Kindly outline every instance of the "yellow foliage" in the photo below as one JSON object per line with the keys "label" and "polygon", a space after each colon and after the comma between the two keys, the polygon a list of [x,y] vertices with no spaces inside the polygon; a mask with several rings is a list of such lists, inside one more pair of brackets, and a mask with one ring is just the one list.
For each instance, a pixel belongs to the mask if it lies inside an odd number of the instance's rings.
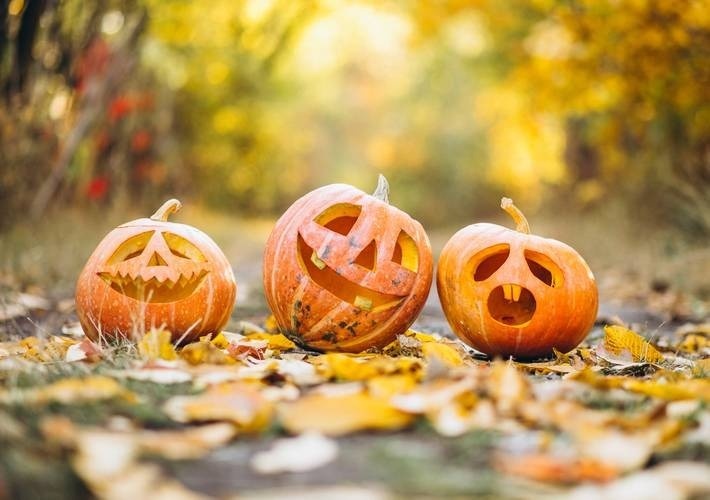
{"label": "yellow foliage", "polygon": [[177,358],[177,354],[171,340],[171,332],[161,329],[152,329],[145,334],[138,344],[138,351],[143,358],[150,359],[156,359],[173,360]]}
{"label": "yellow foliage", "polygon": [[605,338],[604,341],[604,346],[607,351],[616,355],[621,355],[628,354],[634,362],[640,362],[659,363],[664,361],[663,355],[656,349],[644,338],[638,334],[624,327],[616,325],[608,325],[604,327]]}
{"label": "yellow foliage", "polygon": [[328,396],[317,394],[306,396],[293,403],[283,405],[279,411],[279,417],[282,424],[287,431],[294,433],[300,433],[308,431],[316,431],[329,435],[342,435],[353,432],[365,430],[392,430],[404,428],[412,421],[413,417],[394,408],[381,399],[361,392],[342,396]]}

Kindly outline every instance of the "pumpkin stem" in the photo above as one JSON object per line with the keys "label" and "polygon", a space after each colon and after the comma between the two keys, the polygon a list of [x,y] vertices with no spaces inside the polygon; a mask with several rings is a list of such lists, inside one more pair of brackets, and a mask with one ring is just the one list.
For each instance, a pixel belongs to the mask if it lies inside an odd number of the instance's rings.
{"label": "pumpkin stem", "polygon": [[174,213],[180,210],[182,206],[181,202],[176,199],[170,199],[163,204],[150,218],[152,220],[166,222],[169,216]]}
{"label": "pumpkin stem", "polygon": [[512,218],[516,224],[516,231],[522,232],[526,234],[530,234],[530,227],[528,222],[526,218],[520,210],[520,209],[515,206],[512,199],[505,197],[501,199],[501,208],[509,214]]}
{"label": "pumpkin stem", "polygon": [[389,198],[388,200],[389,190],[389,184],[386,178],[381,174],[379,174],[377,187],[372,196],[384,202],[389,204]]}

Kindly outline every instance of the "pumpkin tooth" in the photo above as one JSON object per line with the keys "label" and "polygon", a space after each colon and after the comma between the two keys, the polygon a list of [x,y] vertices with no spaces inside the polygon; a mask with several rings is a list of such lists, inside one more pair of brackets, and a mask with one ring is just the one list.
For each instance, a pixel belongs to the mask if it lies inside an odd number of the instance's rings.
{"label": "pumpkin tooth", "polygon": [[520,285],[514,284],[510,286],[512,287],[513,301],[518,302],[522,291],[522,287]]}
{"label": "pumpkin tooth", "polygon": [[357,295],[353,303],[354,306],[359,308],[362,309],[369,311],[372,309],[372,300],[366,297],[360,296],[362,295]]}
{"label": "pumpkin tooth", "polygon": [[316,267],[321,270],[325,268],[326,267],[326,263],[320,259],[317,255],[315,251],[314,250],[311,256],[311,260]]}
{"label": "pumpkin tooth", "polygon": [[506,301],[512,301],[512,286],[508,284],[503,284],[505,285],[502,285],[504,297]]}

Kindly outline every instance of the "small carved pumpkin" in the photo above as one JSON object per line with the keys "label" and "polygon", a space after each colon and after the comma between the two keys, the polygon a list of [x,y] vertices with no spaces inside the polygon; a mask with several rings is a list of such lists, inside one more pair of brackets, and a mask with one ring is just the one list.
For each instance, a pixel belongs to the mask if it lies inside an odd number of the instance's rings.
{"label": "small carved pumpkin", "polygon": [[420,224],[405,213],[387,203],[388,187],[384,177],[380,176],[378,190],[371,196],[349,185],[339,184],[325,186],[305,195],[294,203],[278,221],[266,244],[264,259],[264,288],[266,297],[281,330],[297,342],[319,350],[339,350],[353,352],[386,345],[413,322],[425,303],[432,281],[432,255],[427,235]]}
{"label": "small carved pumpkin", "polygon": [[101,337],[132,337],[154,327],[163,327],[172,332],[173,340],[192,340],[206,334],[218,331],[227,323],[234,305],[236,294],[236,284],[230,264],[215,242],[196,228],[183,224],[167,222],[167,217],[181,207],[180,202],[174,199],[166,202],[153,216],[128,222],[111,231],[100,243],[89,259],[78,279],[76,291],[76,305],[80,322],[87,336],[95,340]]}
{"label": "small carved pumpkin", "polygon": [[466,343],[488,355],[513,356],[519,358],[532,358],[550,355],[554,348],[563,352],[569,352],[582,341],[595,321],[598,305],[598,293],[593,274],[584,260],[573,248],[559,241],[531,235],[527,221],[510,199],[504,198],[500,206],[513,217],[517,224],[517,231],[487,223],[474,224],[461,229],[447,243],[441,253],[437,271],[437,289],[444,312],[454,332]]}

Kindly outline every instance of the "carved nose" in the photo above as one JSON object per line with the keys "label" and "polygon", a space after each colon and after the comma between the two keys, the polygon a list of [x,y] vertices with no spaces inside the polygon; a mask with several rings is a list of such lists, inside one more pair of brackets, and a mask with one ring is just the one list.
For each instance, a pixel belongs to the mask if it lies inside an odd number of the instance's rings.
{"label": "carved nose", "polygon": [[156,252],[153,252],[153,253],[149,260],[147,264],[148,267],[162,266],[166,266],[168,265],[166,261]]}

